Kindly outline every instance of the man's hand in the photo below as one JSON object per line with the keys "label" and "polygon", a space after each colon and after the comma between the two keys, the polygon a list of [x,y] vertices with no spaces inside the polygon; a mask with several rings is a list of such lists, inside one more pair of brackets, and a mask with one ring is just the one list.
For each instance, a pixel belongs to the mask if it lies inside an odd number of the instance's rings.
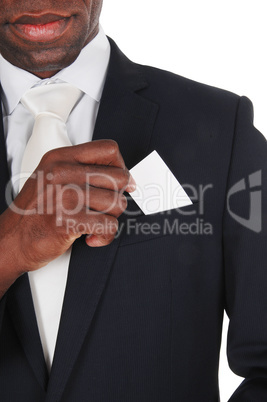
{"label": "man's hand", "polygon": [[24,272],[38,269],[65,252],[80,235],[86,234],[86,243],[90,246],[95,247],[108,245],[115,237],[118,226],[117,218],[126,210],[127,202],[126,197],[122,194],[125,190],[129,192],[134,191],[135,185],[125,165],[117,144],[110,140],[100,140],[76,146],[56,149],[45,154],[33,175],[27,181],[19,194],[11,205],[0,218],[1,231],[0,236],[0,247],[7,257],[5,262],[15,269],[18,276]]}

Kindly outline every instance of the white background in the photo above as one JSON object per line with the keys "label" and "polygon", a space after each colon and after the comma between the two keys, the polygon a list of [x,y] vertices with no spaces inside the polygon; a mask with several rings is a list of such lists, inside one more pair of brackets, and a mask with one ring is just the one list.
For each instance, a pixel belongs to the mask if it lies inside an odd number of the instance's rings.
{"label": "white background", "polygon": [[[267,35],[266,12],[266,0],[156,0],[104,0],[101,22],[106,34],[113,38],[125,54],[134,61],[168,70],[192,79],[229,90],[238,94],[248,96],[254,104],[255,120],[255,126],[263,133],[267,134],[266,94],[267,90],[267,66],[266,45]],[[226,358],[226,342],[227,320],[225,321],[221,354],[220,377],[221,401],[226,402],[243,379],[234,375],[229,369]]]}

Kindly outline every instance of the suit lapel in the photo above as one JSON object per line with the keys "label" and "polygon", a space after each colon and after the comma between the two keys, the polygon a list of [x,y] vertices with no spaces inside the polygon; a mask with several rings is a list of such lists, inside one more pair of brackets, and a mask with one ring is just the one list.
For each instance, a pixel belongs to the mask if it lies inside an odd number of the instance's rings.
{"label": "suit lapel", "polygon": [[[2,110],[1,99],[0,100],[0,173],[1,171],[0,180],[0,214],[2,214],[7,207],[6,199],[5,194],[6,187],[8,183],[9,179],[9,172],[7,162],[7,157],[5,139],[4,135],[3,120]],[[1,88],[0,86],[0,90],[1,92]]]}
{"label": "suit lapel", "polygon": [[[49,382],[46,402],[60,400],[67,382],[88,332],[107,282],[116,254],[120,239],[114,240],[112,244],[103,248],[89,248],[82,237],[74,243],[72,254],[60,325],[54,359]],[[128,60],[111,40],[111,57],[106,82],[101,101],[93,139],[113,139],[118,142],[123,157],[127,167],[131,167],[147,154],[153,127],[158,108],[155,104],[139,96],[136,92],[147,86],[147,84],[140,73],[139,68]]]}
{"label": "suit lapel", "polygon": [[128,168],[130,169],[147,155],[148,150],[153,127],[158,110],[158,105],[140,96],[138,92],[147,87],[148,84],[142,74],[141,68],[137,65],[131,62],[121,53],[111,39],[111,57],[105,87],[104,89],[93,139],[113,139],[118,142],[123,157]]}
{"label": "suit lapel", "polygon": [[36,318],[29,284],[28,275],[24,274],[15,282],[8,292],[7,301],[7,307],[14,326],[18,335],[19,340],[22,345],[26,356],[39,383],[44,391],[46,390],[48,379],[48,374],[41,343]]}

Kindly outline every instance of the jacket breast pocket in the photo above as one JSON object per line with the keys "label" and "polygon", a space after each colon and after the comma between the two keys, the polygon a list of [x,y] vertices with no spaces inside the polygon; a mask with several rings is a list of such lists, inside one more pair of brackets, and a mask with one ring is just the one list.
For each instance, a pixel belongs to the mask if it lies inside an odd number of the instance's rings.
{"label": "jacket breast pocket", "polygon": [[190,205],[178,209],[174,209],[150,215],[144,215],[140,210],[133,214],[131,210],[130,214],[126,212],[119,218],[119,226],[118,235],[120,238],[120,246],[123,246],[135,243],[147,241],[166,236],[175,236],[181,234],[190,234],[191,227],[197,223],[198,209],[198,203],[194,203]]}

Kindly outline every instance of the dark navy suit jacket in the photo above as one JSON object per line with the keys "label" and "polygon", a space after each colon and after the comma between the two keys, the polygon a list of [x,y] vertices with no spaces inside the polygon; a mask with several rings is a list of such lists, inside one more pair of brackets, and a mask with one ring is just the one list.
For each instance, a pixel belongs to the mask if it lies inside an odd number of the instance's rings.
{"label": "dark navy suit jacket", "polygon": [[[267,151],[266,140],[253,126],[252,104],[248,99],[153,68],[135,64],[128,60],[111,40],[112,50],[108,73],[94,133],[94,139],[111,138],[117,141],[129,169],[154,150],[158,152],[193,200],[193,205],[161,214],[144,216],[133,201],[129,199],[128,212],[120,218],[122,233],[110,246],[97,249],[87,247],[83,237],[74,243],[54,360],[50,376],[46,370],[27,275],[20,277],[1,300],[0,359],[0,400],[6,402],[156,402],[219,402],[218,367],[223,313],[225,308],[230,318],[228,345],[229,364],[233,371],[246,379],[232,397],[231,402],[262,402],[267,400],[267,276],[266,199]],[[0,202],[2,211],[6,208],[4,193],[8,175],[3,129],[1,127],[0,162]]]}

